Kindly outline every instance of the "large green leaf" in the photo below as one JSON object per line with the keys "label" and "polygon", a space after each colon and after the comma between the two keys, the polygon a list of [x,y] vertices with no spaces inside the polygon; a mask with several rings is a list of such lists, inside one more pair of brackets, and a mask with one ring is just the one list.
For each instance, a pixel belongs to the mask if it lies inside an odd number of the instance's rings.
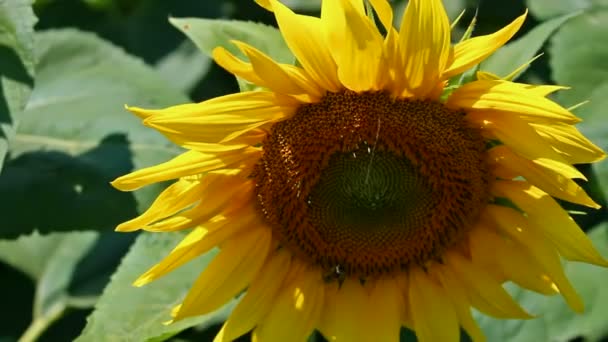
{"label": "large green leaf", "polygon": [[[550,49],[551,58],[550,63],[553,73],[553,77],[556,83],[572,87],[572,90],[560,93],[560,99],[567,105],[572,105],[588,99],[599,86],[608,82],[608,64],[606,60],[608,56],[608,47],[605,43],[608,30],[608,8],[585,12],[566,23],[552,39]],[[583,116],[592,114],[588,107],[583,106],[578,113]]]}
{"label": "large green leaf", "polygon": [[156,69],[162,77],[166,79],[173,88],[181,90],[185,92],[190,92],[207,72],[212,64],[212,60],[208,56],[201,54],[192,41],[185,40],[179,47],[164,57],[156,63]]}
{"label": "large green leaf", "polygon": [[68,290],[76,265],[89,250],[97,239],[97,232],[83,232],[55,233],[43,236],[35,232],[31,235],[23,236],[15,240],[0,240],[0,259],[30,276],[36,283],[36,289],[32,323],[24,336],[31,338],[37,336],[54,321],[59,318],[70,304],[71,299]]}
{"label": "large green leaf", "polygon": [[141,125],[140,120],[124,110],[124,103],[145,107],[160,107],[189,101],[184,94],[167,86],[167,82],[143,62],[91,34],[70,30],[42,32],[36,36],[37,75],[36,83],[25,111],[21,115],[19,129],[14,137],[5,171],[0,178],[0,215],[3,219],[2,236],[13,236],[37,229],[42,232],[50,231],[90,229],[109,230],[122,221],[132,217],[148,206],[161,186],[150,186],[133,194],[116,191],[108,184],[114,178],[135,169],[165,161],[181,151],[154,130]]}
{"label": "large green leaf", "polygon": [[[528,342],[545,341],[566,342],[578,337],[586,341],[598,341],[608,333],[608,325],[606,321],[608,314],[608,269],[579,262],[565,262],[565,268],[566,274],[585,302],[586,308],[584,314],[577,314],[570,310],[560,296],[544,297],[540,295],[511,287],[518,301],[532,314],[539,315],[535,319],[527,320],[496,320],[486,316],[478,315],[478,320],[487,337],[488,341],[505,341]],[[589,233],[590,237],[602,255],[608,257],[608,224],[604,223]]]}
{"label": "large green leaf", "polygon": [[[221,46],[240,58],[247,61],[247,59],[234,44],[229,41],[236,40],[244,42],[253,46],[262,51],[271,57],[276,61],[282,63],[293,63],[294,59],[293,55],[287,46],[280,33],[276,28],[259,23],[230,20],[219,20],[196,18],[171,18],[170,22],[196,44],[201,51],[209,57],[215,47]],[[241,90],[250,90],[256,88],[251,84],[239,78],[237,78]]]}
{"label": "large green leaf", "polygon": [[238,40],[249,44],[264,52],[278,62],[285,63],[293,63],[294,58],[284,41],[280,33],[276,28],[263,24],[259,23],[231,20],[210,19],[196,18],[170,18],[171,23],[195,43],[202,52],[209,56],[215,47],[222,46],[234,54],[240,56],[245,57],[234,44],[230,43],[231,40]]}
{"label": "large green leaf", "polygon": [[[508,44],[500,49],[486,60],[481,63],[480,70],[491,72],[502,77],[508,75],[512,72],[532,59],[538,52],[547,40],[553,33],[558,28],[565,22],[578,13],[567,14],[542,23],[535,27],[524,36]],[[526,70],[522,69],[519,74]]]}
{"label": "large green leaf", "polygon": [[596,7],[608,7],[608,0],[526,0],[528,6],[533,15],[539,19],[543,20],[557,16],[581,10],[586,10]]}
{"label": "large green leaf", "polygon": [[231,303],[216,312],[203,316],[186,319],[170,325],[162,324],[171,318],[170,312],[173,307],[179,304],[197,277],[214,255],[213,251],[179,268],[166,276],[151,283],[142,288],[136,288],[131,285],[135,279],[167,254],[185,236],[179,233],[143,233],[137,240],[123,261],[99,300],[94,311],[88,319],[88,323],[78,341],[83,342],[106,341],[145,341],[150,340],[159,341],[169,337],[184,329],[197,325],[215,324],[225,319],[231,308]]}
{"label": "large green leaf", "polygon": [[[552,37],[549,51],[551,56],[550,63],[554,80],[559,84],[569,86],[570,90],[559,92],[557,100],[568,107],[589,99],[590,102],[576,110],[576,114],[584,120],[578,126],[583,133],[605,150],[608,149],[608,122],[606,118],[606,108],[608,108],[608,99],[606,95],[608,87],[608,47],[606,40],[608,29],[608,7],[596,6],[588,8],[584,13],[569,21]],[[597,167],[599,181],[603,183],[604,191],[608,194],[608,162],[604,160]]]}
{"label": "large green leaf", "polygon": [[0,1],[0,171],[9,146],[8,140],[12,138],[19,114],[25,106],[33,84],[34,64],[34,36],[33,27],[37,20],[32,9],[33,0],[15,0],[11,1]]}

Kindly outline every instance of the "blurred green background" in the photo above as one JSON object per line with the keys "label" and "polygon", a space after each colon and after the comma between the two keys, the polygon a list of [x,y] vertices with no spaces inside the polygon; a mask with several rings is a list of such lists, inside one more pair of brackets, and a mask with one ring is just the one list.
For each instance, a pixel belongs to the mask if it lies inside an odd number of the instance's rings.
{"label": "blurred green background", "polygon": [[[111,180],[134,169],[165,161],[181,151],[122,109],[125,103],[145,107],[159,107],[191,101],[200,101],[240,90],[236,80],[207,57],[212,47],[233,38],[255,41],[271,52],[280,48],[273,30],[258,24],[232,22],[237,20],[276,25],[273,16],[249,0],[38,0],[0,0],[0,301],[5,309],[0,320],[0,342],[37,337],[39,341],[81,341],[210,341],[234,303],[213,314],[167,327],[159,323],[168,320],[167,310],[176,303],[211,256],[206,256],[145,289],[132,289],[129,284],[175,245],[181,234],[147,235],[113,233],[114,226],[147,208],[162,186],[152,186],[133,193],[120,193],[109,186]],[[451,20],[466,8],[465,14],[453,34],[457,40],[477,13],[474,35],[493,33],[529,8],[531,13],[511,49],[481,66],[503,76],[542,50],[543,54],[518,80],[530,83],[557,83],[573,87],[555,98],[566,107],[588,100],[592,101],[574,112],[586,120],[578,127],[605,150],[608,146],[608,96],[608,0],[535,0],[497,1],[444,0]],[[559,298],[544,299],[520,290],[513,290],[525,307],[544,316],[535,321],[498,321],[483,317],[479,320],[490,341],[608,341],[608,270],[568,262],[566,269],[589,308],[583,316],[574,315]],[[604,256],[608,256],[607,213],[605,207],[597,211],[564,204],[585,231],[589,232]],[[598,203],[606,204],[608,165],[579,165],[590,181],[584,185]],[[301,13],[318,14],[319,0],[285,0],[286,4]],[[177,28],[190,20],[169,22],[169,18],[191,17],[222,20],[199,22],[189,39]],[[397,23],[407,1],[393,1]],[[413,340],[412,334],[404,330],[403,340]]]}

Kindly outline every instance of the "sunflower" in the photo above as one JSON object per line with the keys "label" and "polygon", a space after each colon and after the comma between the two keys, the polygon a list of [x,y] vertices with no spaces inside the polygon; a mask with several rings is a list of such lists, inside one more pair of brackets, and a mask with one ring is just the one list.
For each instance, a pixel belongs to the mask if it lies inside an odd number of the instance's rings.
{"label": "sunflower", "polygon": [[398,341],[401,326],[411,328],[421,341],[458,341],[460,326],[477,342],[485,339],[471,315],[471,308],[498,318],[531,318],[501,286],[508,281],[545,295],[560,294],[574,311],[583,311],[582,301],[565,276],[559,257],[608,266],[582,231],[554,198],[598,209],[598,205],[572,180],[585,178],[572,164],[595,162],[605,154],[572,126],[581,120],[546,96],[564,87],[516,83],[479,71],[475,80],[450,90],[447,81],[472,68],[507,42],[523,24],[525,13],[497,32],[450,44],[450,23],[440,0],[409,0],[399,31],[392,26],[393,14],[387,0],[369,0],[369,7],[359,0],[323,1],[320,18],[296,14],[276,0],[258,0],[259,4],[274,13],[280,30],[298,64],[279,64],[253,46],[234,41],[249,61],[241,60],[220,46],[213,51],[214,60],[229,72],[258,86],[260,90],[228,95],[201,102],[155,110],[127,108],[187,151],[168,162],[125,175],[111,183],[120,190],[130,191],[152,183],[176,179],[141,216],[120,225],[116,230],[166,232],[193,228],[178,246],[165,258],[135,281],[135,286],[143,286],[217,246],[221,251],[201,274],[181,304],[172,311],[174,321],[211,312],[242,293],[241,298],[215,340],[230,341],[249,332],[259,341],[304,341],[315,329],[331,341]]}

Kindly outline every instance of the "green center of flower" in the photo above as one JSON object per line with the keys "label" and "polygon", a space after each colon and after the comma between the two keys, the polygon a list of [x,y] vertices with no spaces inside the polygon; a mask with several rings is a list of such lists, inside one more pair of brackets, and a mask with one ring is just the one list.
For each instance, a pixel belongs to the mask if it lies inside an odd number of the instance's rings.
{"label": "green center of flower", "polygon": [[458,242],[472,226],[489,199],[489,181],[491,174],[486,163],[485,141],[478,130],[469,124],[464,113],[448,109],[441,103],[422,100],[396,99],[383,92],[357,93],[347,91],[325,95],[320,102],[301,106],[293,117],[273,125],[263,144],[263,154],[252,175],[255,181],[259,208],[280,244],[298,257],[328,270],[339,270],[348,276],[366,277],[391,273],[415,264],[421,265],[440,258],[445,249]]}
{"label": "green center of flower", "polygon": [[430,210],[433,203],[431,189],[424,179],[416,171],[408,160],[385,151],[381,152],[375,151],[373,146],[367,146],[349,153],[335,153],[322,173],[318,183],[314,186],[308,198],[309,216],[321,230],[327,240],[335,240],[342,236],[355,233],[373,240],[381,238],[395,230],[410,231],[420,227],[424,222],[420,214]]}

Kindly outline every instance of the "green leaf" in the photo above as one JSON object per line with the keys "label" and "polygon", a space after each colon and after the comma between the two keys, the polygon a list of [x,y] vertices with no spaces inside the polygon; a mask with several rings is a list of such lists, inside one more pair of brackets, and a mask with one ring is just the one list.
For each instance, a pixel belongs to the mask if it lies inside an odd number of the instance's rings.
{"label": "green leaf", "polygon": [[[608,333],[608,326],[605,321],[608,316],[608,269],[579,262],[565,262],[565,272],[575,288],[582,297],[586,306],[585,313],[577,314],[569,309],[560,296],[546,297],[527,291],[510,287],[509,288],[519,302],[530,312],[539,317],[529,320],[498,320],[479,314],[477,318],[489,341],[510,341],[525,342],[546,341],[565,342],[570,341],[578,337],[585,341],[598,341]],[[589,236],[602,255],[608,256],[608,223],[604,223],[590,232]]]}
{"label": "green leaf", "polygon": [[[502,77],[507,76],[518,68],[531,60],[538,52],[547,40],[555,31],[569,19],[579,13],[570,13],[542,23],[535,27],[524,36],[508,44],[481,63],[480,70],[491,72]],[[518,75],[520,75],[526,69],[522,69]]]}
{"label": "green leaf", "polygon": [[173,88],[189,93],[207,72],[212,64],[212,59],[205,55],[202,55],[192,41],[186,40],[176,49],[164,57],[156,63],[156,69],[164,79],[168,81]]}
{"label": "green leaf", "polygon": [[95,245],[91,250],[79,263],[75,271],[70,288],[71,295],[82,298],[98,297],[109,282],[112,274],[115,272],[121,261],[139,234],[119,234],[113,231],[106,232],[98,232],[99,236]]}
{"label": "green leaf", "polygon": [[37,229],[42,232],[89,229],[109,230],[122,221],[133,217],[148,206],[161,189],[161,185],[149,186],[134,194],[118,192],[108,184],[111,180],[130,171],[165,161],[178,154],[180,150],[154,130],[143,126],[138,118],[124,110],[124,104],[156,108],[190,101],[182,93],[167,86],[167,82],[152,69],[136,58],[91,34],[70,30],[42,32],[36,36],[36,56],[38,60],[36,83],[26,109],[21,115],[19,128],[13,140],[9,161],[0,179],[0,215],[3,219],[3,227],[0,236],[15,236]]}
{"label": "green leaf", "polygon": [[[564,101],[564,105],[572,105],[588,99],[593,92],[604,83],[608,82],[608,65],[605,60],[608,55],[608,47],[605,43],[606,33],[608,29],[608,8],[586,12],[565,24],[551,40],[550,51],[551,58],[550,63],[555,81],[560,84],[572,87],[570,91],[560,92],[560,100]],[[589,115],[590,111],[586,105],[580,109],[579,115]]]}
{"label": "green leaf", "polygon": [[[287,46],[279,31],[273,27],[258,23],[232,20],[221,20],[194,18],[170,18],[170,22],[196,44],[203,53],[210,57],[214,48],[221,46],[225,48],[236,56],[244,60],[248,60],[245,56],[234,44],[230,43],[231,40],[237,40],[251,45],[265,53],[278,62],[291,64],[295,61],[293,55]],[[237,77],[241,91],[252,90],[255,86]]]}
{"label": "green leaf", "polygon": [[0,169],[1,169],[17,122],[19,114],[24,108],[29,97],[33,83],[34,67],[34,33],[33,28],[37,20],[32,9],[33,0],[14,0],[12,1],[0,1]]}
{"label": "green leaf", "polygon": [[608,0],[531,0],[527,0],[527,5],[534,16],[539,19],[543,20],[565,14],[575,12],[581,10],[586,10],[595,7],[608,7]]}
{"label": "green leaf", "polygon": [[44,236],[34,231],[33,235],[23,236],[16,240],[0,240],[0,259],[13,267],[22,271],[32,278],[36,283],[36,289],[32,324],[23,336],[34,337],[38,335],[54,321],[60,317],[69,305],[68,287],[77,264],[93,245],[97,238],[97,232],[82,232],[56,233]]}
{"label": "green leaf", "polygon": [[[571,89],[559,92],[557,96],[558,101],[568,107],[588,100],[589,102],[574,112],[584,120],[578,126],[582,133],[605,150],[608,150],[608,127],[606,119],[606,109],[608,105],[608,98],[606,94],[608,90],[608,47],[605,43],[608,30],[608,8],[595,7],[574,18],[566,23],[552,38],[549,52],[551,57],[550,62],[553,78],[557,84],[571,87]],[[604,189],[608,195],[608,162],[605,160],[595,166],[599,174],[598,178]]]}
{"label": "green leaf", "polygon": [[185,236],[181,233],[145,233],[140,235],[107,286],[97,304],[95,310],[88,318],[88,323],[78,341],[86,342],[103,341],[161,341],[189,327],[200,325],[216,324],[226,318],[231,309],[232,303],[217,311],[204,316],[186,319],[170,325],[162,324],[171,319],[170,312],[173,307],[179,304],[199,274],[215,255],[215,251],[206,254],[181,267],[169,274],[141,288],[132,287],[133,281],[161,259]]}

